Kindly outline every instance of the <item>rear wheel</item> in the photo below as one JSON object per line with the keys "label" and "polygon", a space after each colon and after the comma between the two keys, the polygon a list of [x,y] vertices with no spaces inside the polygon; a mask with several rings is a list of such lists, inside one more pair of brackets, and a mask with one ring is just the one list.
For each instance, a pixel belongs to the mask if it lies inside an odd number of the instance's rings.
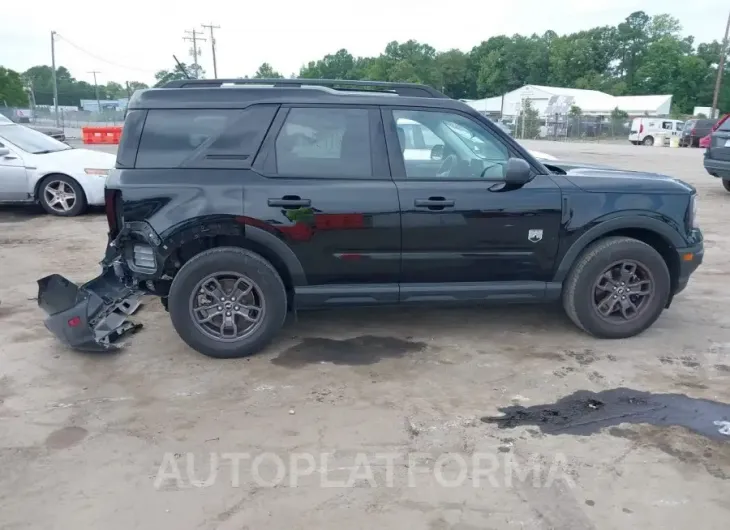
{"label": "rear wheel", "polygon": [[220,247],[203,252],[195,256],[182,267],[173,280],[168,297],[168,306],[173,325],[182,339],[195,350],[208,356],[218,358],[244,357],[258,352],[272,340],[285,321],[287,306],[286,292],[282,280],[272,265],[259,255],[245,249],[230,247]]}
{"label": "rear wheel", "polygon": [[43,180],[39,186],[38,199],[41,205],[48,213],[53,215],[70,217],[79,215],[85,211],[87,206],[86,199],[84,192],[80,185],[73,179],[64,175],[50,175]]}
{"label": "rear wheel", "polygon": [[600,338],[625,338],[637,335],[652,325],[663,311],[670,293],[670,276],[665,261],[654,248],[638,240],[622,237],[610,237],[592,244],[582,255],[574,266],[564,286],[563,303],[567,314],[575,324],[588,333]]}
{"label": "rear wheel", "polygon": [[654,139],[652,136],[648,136],[643,139],[642,144],[645,146],[653,146],[654,144]]}
{"label": "rear wheel", "polygon": [[724,187],[726,191],[730,192],[730,180],[726,179],[723,179],[722,181],[723,187]]}

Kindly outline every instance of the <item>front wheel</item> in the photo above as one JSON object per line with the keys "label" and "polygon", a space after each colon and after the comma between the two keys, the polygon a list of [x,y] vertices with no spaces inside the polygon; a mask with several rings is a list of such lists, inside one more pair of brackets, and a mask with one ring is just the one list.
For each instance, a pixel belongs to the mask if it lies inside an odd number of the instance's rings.
{"label": "front wheel", "polygon": [[87,204],[84,192],[80,185],[73,179],[64,175],[50,175],[43,180],[39,186],[38,199],[42,207],[50,214],[58,216],[69,217],[76,216],[82,214],[86,209]]}
{"label": "front wheel", "polygon": [[642,144],[645,146],[653,146],[654,144],[654,139],[652,136],[648,136],[643,139]]}
{"label": "front wheel", "polygon": [[609,237],[593,244],[583,253],[574,266],[565,284],[563,294],[563,304],[567,314],[576,325],[590,334],[600,338],[628,338],[643,332],[655,322],[662,312],[670,294],[670,276],[666,263],[659,253],[649,245],[634,239],[622,237]]}
{"label": "front wheel", "polygon": [[232,247],[220,247],[205,251],[195,256],[182,267],[173,280],[168,297],[169,312],[174,327],[181,338],[191,347],[202,354],[216,358],[231,358],[248,356],[261,350],[271,341],[282,326],[286,318],[287,298],[284,285],[279,275],[272,265],[259,255],[245,249]]}

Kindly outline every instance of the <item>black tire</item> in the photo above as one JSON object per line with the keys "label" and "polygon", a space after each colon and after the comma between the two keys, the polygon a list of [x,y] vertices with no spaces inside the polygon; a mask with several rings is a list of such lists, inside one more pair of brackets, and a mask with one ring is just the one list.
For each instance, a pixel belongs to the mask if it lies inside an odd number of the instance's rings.
{"label": "black tire", "polygon": [[[79,185],[77,181],[70,177],[65,175],[56,174],[46,176],[39,185],[37,199],[46,212],[52,215],[64,217],[71,217],[79,215],[85,212],[87,208],[87,202],[83,188]],[[57,183],[64,183],[72,189],[75,196],[74,202],[68,210],[64,210],[51,204],[46,191],[49,186],[53,186]]]}
{"label": "black tire", "polygon": [[[219,247],[202,252],[185,263],[173,280],[168,297],[168,308],[173,325],[178,334],[190,347],[207,356],[215,358],[235,358],[248,356],[259,352],[273,339],[284,323],[287,311],[287,297],[285,288],[280,276],[272,265],[259,255],[245,249],[233,247]],[[208,275],[225,271],[243,274],[255,282],[265,303],[261,324],[251,335],[232,342],[225,342],[209,336],[200,330],[191,313],[189,301],[197,284]]]}
{"label": "black tire", "polygon": [[[583,252],[574,265],[564,285],[563,292],[563,305],[568,316],[577,326],[595,337],[613,339],[628,338],[639,334],[648,328],[658,319],[664,308],[670,294],[671,281],[667,265],[659,253],[651,246],[635,239],[623,237],[608,237],[592,244]],[[634,319],[619,323],[609,322],[600,316],[594,305],[595,282],[611,264],[623,259],[633,260],[645,266],[653,277],[653,296],[645,303],[647,304]]]}
{"label": "black tire", "polygon": [[654,138],[651,136],[646,136],[641,143],[645,146],[653,146],[654,144]]}
{"label": "black tire", "polygon": [[726,179],[722,179],[722,183],[725,190],[729,192],[730,192],[730,180]]}

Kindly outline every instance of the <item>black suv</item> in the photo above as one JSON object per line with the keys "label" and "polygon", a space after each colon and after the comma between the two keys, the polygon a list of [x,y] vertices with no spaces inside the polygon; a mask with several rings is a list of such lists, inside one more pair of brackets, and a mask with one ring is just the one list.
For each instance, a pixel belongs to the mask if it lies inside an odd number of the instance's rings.
{"label": "black suv", "polygon": [[679,139],[680,147],[699,147],[700,139],[710,134],[717,120],[707,119],[690,119],[684,123]]}
{"label": "black suv", "polygon": [[725,117],[718,126],[716,130],[711,134],[710,143],[704,154],[704,167],[709,174],[722,180],[723,186],[730,193],[730,117]]}
{"label": "black suv", "polygon": [[[691,186],[670,177],[565,163],[542,164],[501,129],[467,105],[422,85],[355,81],[349,80],[177,80],[161,88],[135,92],[130,102],[115,168],[107,180],[106,201],[109,241],[100,276],[79,287],[57,274],[39,279],[39,305],[50,315],[45,326],[68,344],[81,349],[104,350],[137,325],[128,320],[146,293],[160,297],[178,333],[190,347],[212,357],[239,357],[259,351],[277,334],[290,310],[361,305],[560,301],[575,325],[600,338],[624,338],[640,333],[653,323],[703,260],[702,236],[695,219],[696,192]],[[414,149],[406,131],[416,122],[425,149]]]}

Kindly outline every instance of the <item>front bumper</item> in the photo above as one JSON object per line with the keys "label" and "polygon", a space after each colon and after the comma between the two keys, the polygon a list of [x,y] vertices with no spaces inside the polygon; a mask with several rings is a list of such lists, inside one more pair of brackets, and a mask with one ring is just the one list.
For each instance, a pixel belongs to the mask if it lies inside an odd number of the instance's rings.
{"label": "front bumper", "polygon": [[117,341],[123,336],[138,330],[142,325],[131,322],[127,317],[133,314],[141,305],[142,291],[127,285],[115,274],[113,267],[105,267],[101,275],[80,286],[57,274],[50,275],[38,280],[38,305],[49,315],[44,322],[47,329],[68,346],[83,351],[101,352],[118,349]]}
{"label": "front bumper", "polygon": [[704,257],[704,248],[701,231],[697,230],[696,233],[697,243],[689,247],[676,249],[679,259],[679,273],[676,287],[673,294],[678,294],[686,288],[690,277],[701,264]]}

